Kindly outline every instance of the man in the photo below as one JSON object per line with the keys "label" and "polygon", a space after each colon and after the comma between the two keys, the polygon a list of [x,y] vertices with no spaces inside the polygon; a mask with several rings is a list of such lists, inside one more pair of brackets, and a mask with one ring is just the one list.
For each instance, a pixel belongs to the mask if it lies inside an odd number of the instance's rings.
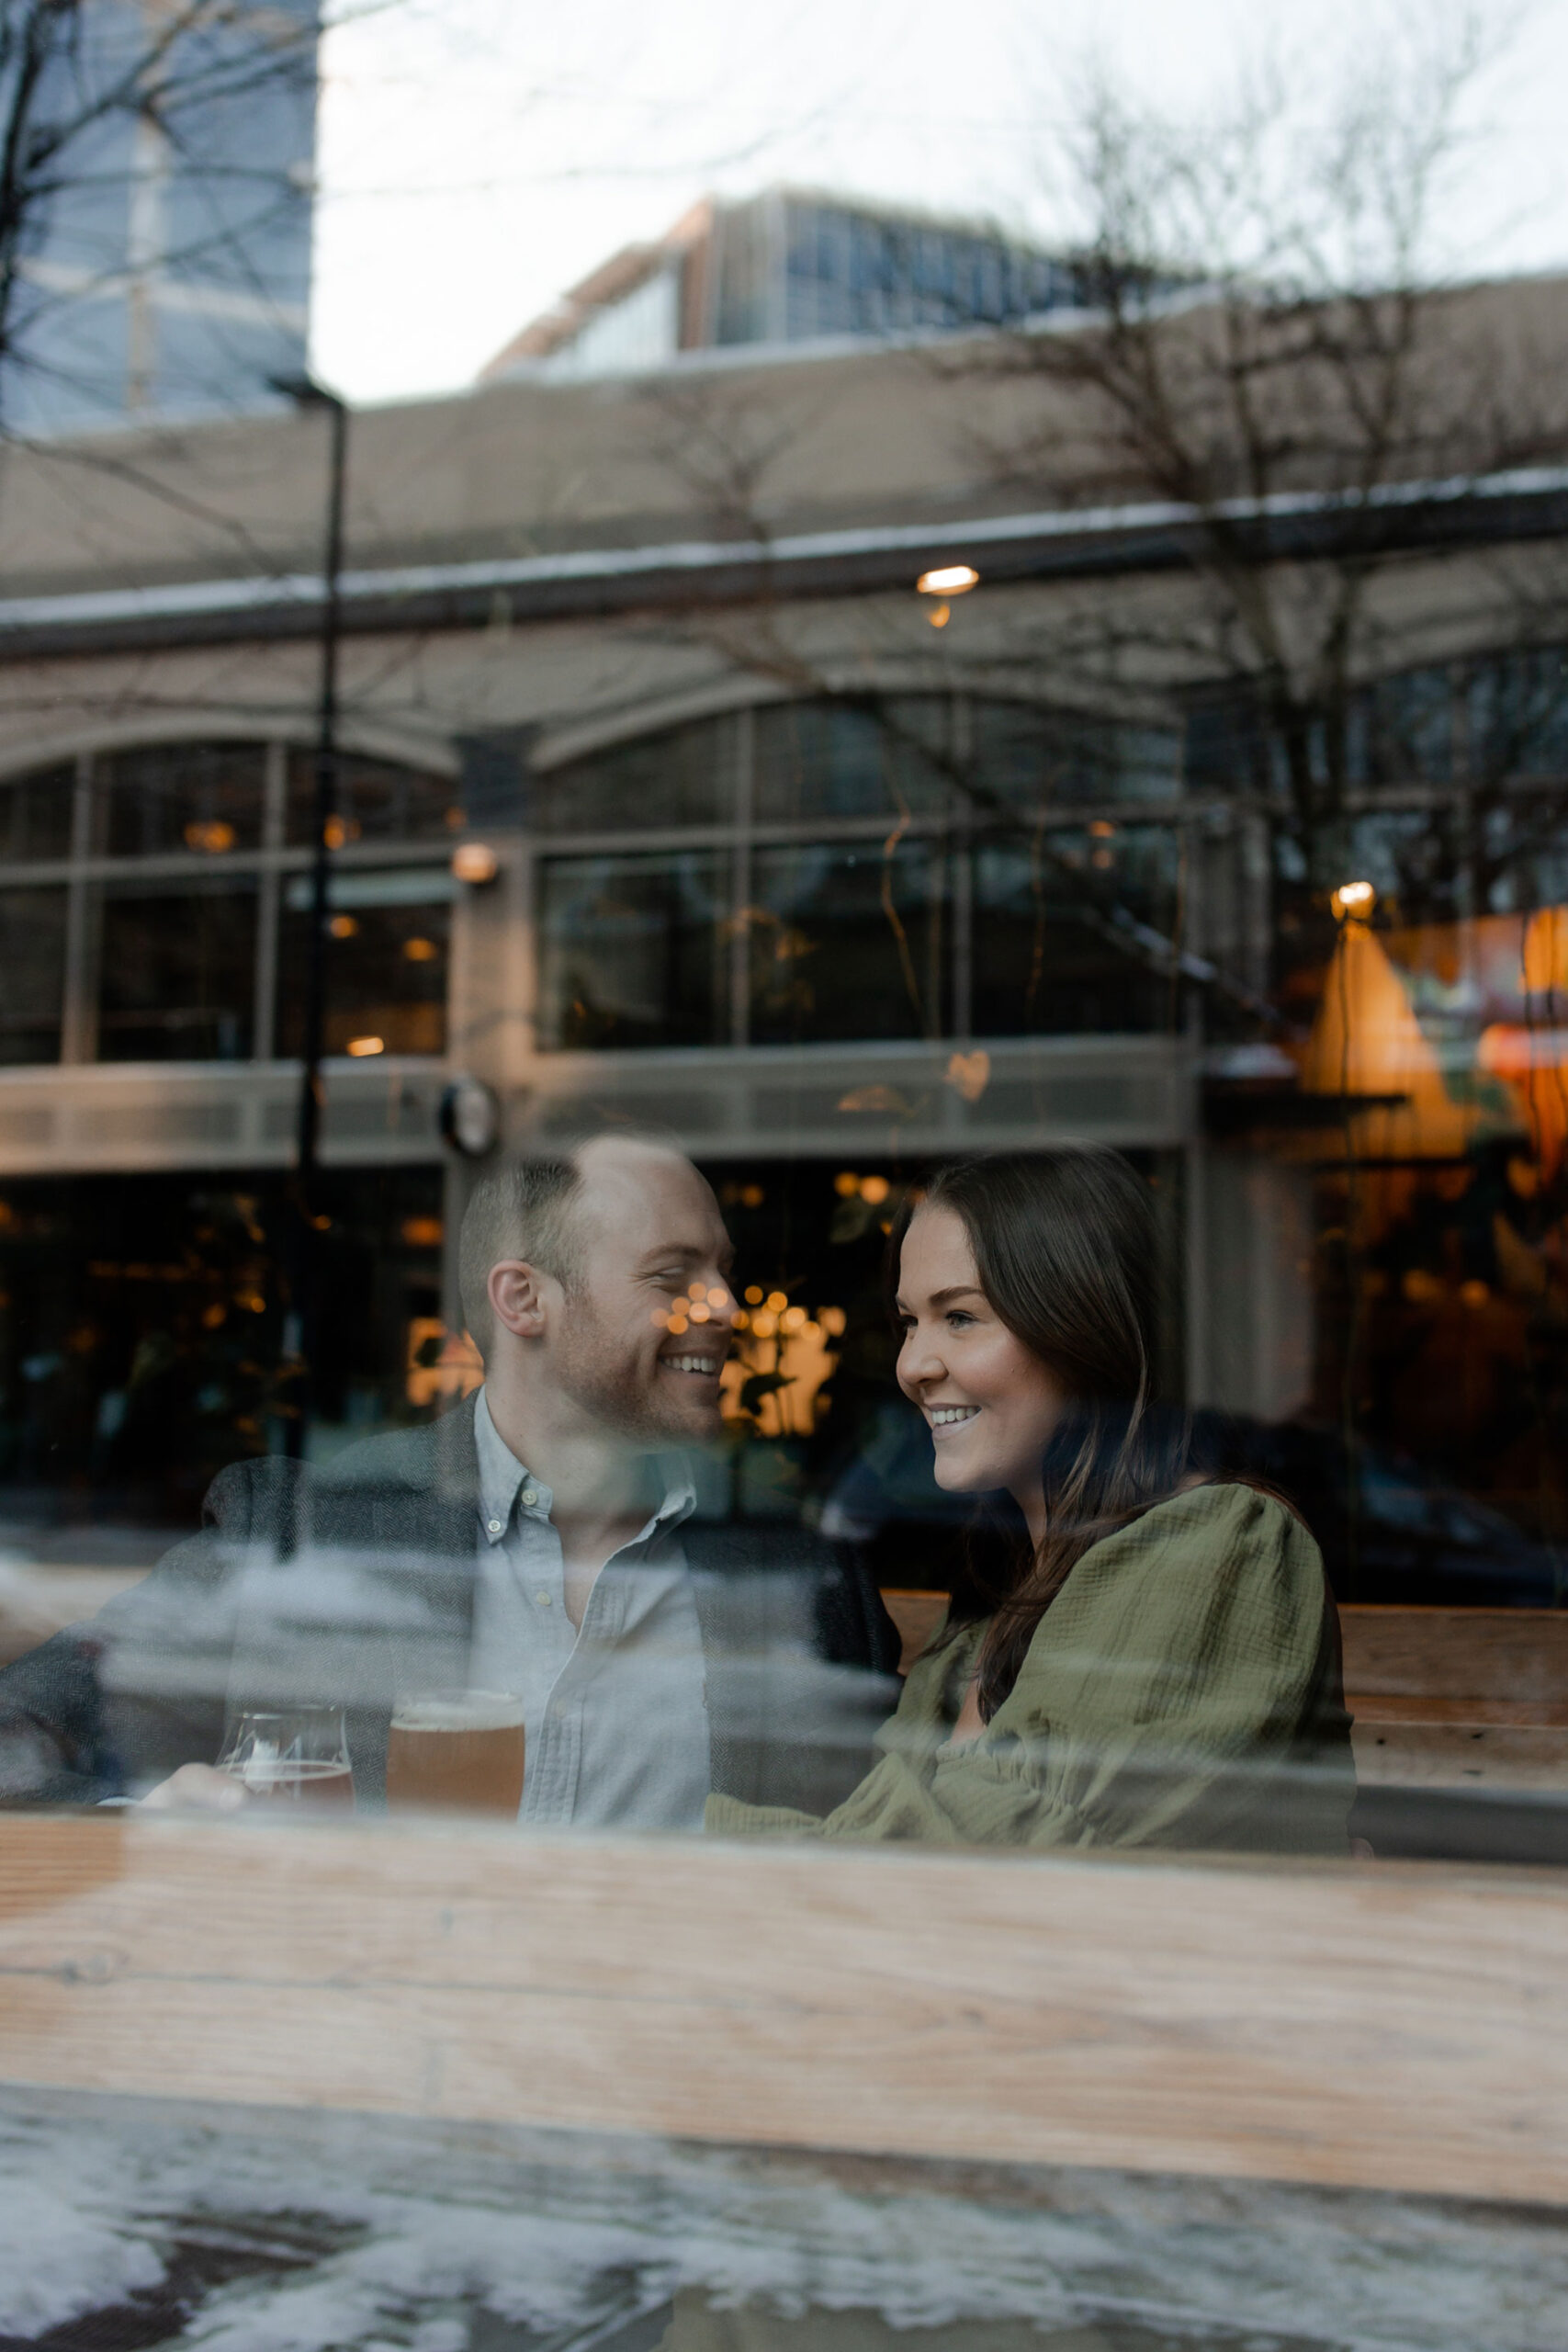
{"label": "man", "polygon": [[464,1311],[487,1372],[477,1396],[428,1428],[371,1439],[311,1473],[273,1459],[233,1465],[213,1484],[203,1532],[174,1549],[143,1585],[0,1675],[0,1800],[82,1803],[127,1783],[157,1802],[233,1805],[243,1798],[213,1767],[226,1714],[243,1705],[345,1705],[357,1791],[374,1801],[383,1783],[388,1724],[396,1696],[457,1685],[515,1691],[524,1701],[528,1757],[522,1818],[537,1824],[697,1828],[710,1788],[797,1804],[852,1785],[889,1695],[898,1641],[875,1593],[852,1560],[801,1531],[699,1523],[689,1464],[670,1452],[718,1435],[720,1377],[733,1328],[729,1245],[711,1189],[681,1153],[650,1139],[601,1136],[561,1160],[516,1164],[480,1180],[463,1226],[459,1259]]}

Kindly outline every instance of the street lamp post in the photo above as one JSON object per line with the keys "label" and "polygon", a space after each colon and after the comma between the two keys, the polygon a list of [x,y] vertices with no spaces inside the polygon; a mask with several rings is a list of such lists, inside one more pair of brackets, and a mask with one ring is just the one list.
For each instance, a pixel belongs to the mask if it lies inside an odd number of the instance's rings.
{"label": "street lamp post", "polygon": [[338,680],[344,517],[348,408],[341,397],[307,376],[277,380],[276,387],[301,408],[326,410],[330,422],[330,456],[314,776],[311,886],[296,1165],[296,1238],[292,1305],[286,1330],[285,1351],[302,1364],[298,1412],[286,1422],[286,1449],[294,1459],[302,1455],[308,1414],[313,1395],[320,1306],[317,1272],[316,1183],[323,1098],[321,1067],[323,1051],[333,822],[336,817]]}

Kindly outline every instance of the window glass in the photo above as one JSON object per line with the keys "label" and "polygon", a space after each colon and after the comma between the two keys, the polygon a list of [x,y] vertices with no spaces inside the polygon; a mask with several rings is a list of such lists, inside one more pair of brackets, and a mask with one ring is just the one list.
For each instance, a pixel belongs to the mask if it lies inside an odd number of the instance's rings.
{"label": "window glass", "polygon": [[542,831],[563,833],[712,824],[730,817],[734,805],[736,721],[725,718],[660,731],[536,775],[531,780],[534,820]]}
{"label": "window glass", "polygon": [[756,713],[754,812],[759,821],[800,821],[821,818],[940,813],[946,805],[946,786],[939,762],[945,731],[945,706],[934,698],[900,698],[868,710],[847,703],[802,703],[761,709]]}
{"label": "window glass", "polygon": [[1380,786],[1395,786],[1447,783],[1453,771],[1454,682],[1448,665],[1433,665],[1382,680],[1360,697],[1351,738],[1350,774],[1354,782],[1364,763],[1367,781]]}
{"label": "window glass", "polygon": [[66,922],[66,895],[63,889],[0,889],[0,1065],[45,1063],[56,1060],[60,1051]]}
{"label": "window glass", "polygon": [[1161,943],[1171,938],[1175,925],[1179,847],[1176,832],[1168,826],[1116,825],[1102,820],[1089,828],[1043,831],[1034,843],[987,843],[975,851],[973,1023],[977,1035],[1146,1031],[1172,1025],[1176,997]]}
{"label": "window glass", "polygon": [[906,842],[892,850],[870,842],[832,847],[807,846],[758,851],[753,859],[751,901],[742,914],[749,944],[750,1034],[754,1043],[911,1037],[939,1033],[943,1015],[942,858],[924,844]]}
{"label": "window glass", "polygon": [[1568,653],[1554,646],[1500,654],[1476,665],[1471,679],[1469,699],[1472,763],[1476,775],[1489,780],[1506,776],[1568,776]]}
{"label": "window glass", "polygon": [[258,847],[262,834],[265,752],[260,744],[217,744],[142,746],[95,758],[94,770],[100,807],[107,805],[106,847],[112,855],[140,856],[186,850],[210,856]]}
{"label": "window glass", "polygon": [[728,861],[706,853],[549,860],[543,865],[541,889],[541,1033],[546,1044],[565,1050],[722,1043],[728,1034],[728,901],[722,894]]}
{"label": "window glass", "polygon": [[1176,730],[1095,718],[1024,704],[980,700],[974,705],[971,717],[973,750],[964,770],[981,818],[999,804],[1033,812],[1055,805],[1088,805],[1122,800],[1159,800],[1175,797],[1180,786],[1180,739]]}
{"label": "window glass", "polygon": [[[452,898],[457,887],[445,870],[400,868],[386,872],[347,871],[333,875],[328,922],[323,1043],[328,1054],[440,1054],[445,1050]],[[310,875],[296,875],[288,882],[280,942],[276,1036],[281,1054],[301,1053],[312,884]]]}
{"label": "window glass", "polygon": [[[351,753],[340,753],[336,762],[335,819],[330,836],[333,847],[345,847],[358,841],[417,841],[444,838],[460,831],[466,820],[455,778]],[[288,752],[288,840],[296,846],[313,842],[317,764],[313,750],[296,745]]]}
{"label": "window glass", "polygon": [[98,1058],[107,1061],[243,1059],[250,1056],[253,1042],[257,899],[254,881],[215,879],[209,884],[161,890],[139,889],[130,884],[111,886],[103,895],[98,1010]]}
{"label": "window glass", "polygon": [[[90,1496],[100,1517],[165,1531],[196,1524],[206,1487],[230,1463],[285,1449],[290,1393],[281,1349],[292,1226],[288,1170],[274,1168],[214,1174],[193,1170],[6,1179],[0,1186],[0,1487]],[[427,1167],[324,1170],[321,1182],[323,1424],[340,1444],[372,1429],[416,1418],[409,1367],[440,1312],[440,1170]],[[129,1567],[162,1549],[118,1548],[111,1533],[100,1554]],[[65,1526],[64,1557],[94,1556],[91,1534]]]}
{"label": "window glass", "polygon": [[62,766],[0,783],[0,864],[64,858],[70,851],[75,773],[73,765]]}

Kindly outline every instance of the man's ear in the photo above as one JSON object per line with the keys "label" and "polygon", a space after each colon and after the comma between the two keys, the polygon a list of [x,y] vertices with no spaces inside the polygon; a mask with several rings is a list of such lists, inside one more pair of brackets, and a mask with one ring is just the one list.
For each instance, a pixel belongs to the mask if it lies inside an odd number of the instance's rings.
{"label": "man's ear", "polygon": [[527,1340],[544,1336],[547,1319],[544,1288],[549,1278],[524,1261],[502,1261],[491,1267],[486,1286],[495,1324]]}

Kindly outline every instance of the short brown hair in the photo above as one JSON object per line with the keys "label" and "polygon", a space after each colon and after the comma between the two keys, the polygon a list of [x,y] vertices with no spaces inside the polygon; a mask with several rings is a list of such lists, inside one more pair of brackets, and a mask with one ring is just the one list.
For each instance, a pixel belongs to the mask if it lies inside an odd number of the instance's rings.
{"label": "short brown hair", "polygon": [[465,1321],[481,1356],[488,1356],[494,1334],[488,1286],[492,1266],[509,1258],[519,1259],[557,1278],[570,1292],[581,1272],[571,1207],[583,1179],[573,1157],[511,1160],[481,1176],[471,1195],[461,1226],[458,1254],[459,1288]]}

